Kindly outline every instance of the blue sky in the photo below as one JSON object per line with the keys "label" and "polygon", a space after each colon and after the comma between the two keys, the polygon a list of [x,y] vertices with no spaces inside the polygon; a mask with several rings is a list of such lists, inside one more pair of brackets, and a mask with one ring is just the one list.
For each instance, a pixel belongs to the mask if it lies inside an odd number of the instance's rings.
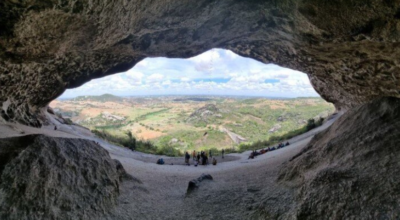
{"label": "blue sky", "polygon": [[242,57],[228,50],[217,49],[213,49],[197,56],[187,59],[153,58],[147,58],[138,63],[135,67],[126,72],[113,75],[91,81],[78,88],[68,90],[62,94],[61,98],[69,98],[84,95],[100,95],[106,93],[123,96],[162,95],[232,95],[255,96],[278,97],[294,97],[319,96],[312,87],[306,74],[300,72],[270,64],[264,64],[249,58]]}

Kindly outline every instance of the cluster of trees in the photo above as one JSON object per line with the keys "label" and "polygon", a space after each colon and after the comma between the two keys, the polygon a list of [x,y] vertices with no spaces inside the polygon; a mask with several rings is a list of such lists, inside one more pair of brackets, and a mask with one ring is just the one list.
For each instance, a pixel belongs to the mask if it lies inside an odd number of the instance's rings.
{"label": "cluster of trees", "polygon": [[140,123],[138,124],[146,128],[147,129],[152,130],[156,130],[154,128],[143,123]]}
{"label": "cluster of trees", "polygon": [[323,124],[324,118],[320,117],[318,121],[315,121],[315,119],[309,119],[306,126],[306,130],[308,131],[320,126]]}

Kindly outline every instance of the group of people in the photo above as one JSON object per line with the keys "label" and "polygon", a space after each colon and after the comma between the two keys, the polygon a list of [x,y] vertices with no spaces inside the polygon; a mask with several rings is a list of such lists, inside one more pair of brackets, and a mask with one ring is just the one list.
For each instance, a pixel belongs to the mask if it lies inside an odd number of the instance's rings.
{"label": "group of people", "polygon": [[[196,152],[194,149],[191,155],[188,151],[186,151],[184,156],[185,160],[185,165],[190,166],[190,160],[192,157],[194,164],[194,166],[203,165],[208,165],[209,163],[209,158],[211,159],[212,157],[212,163],[213,165],[217,165],[217,161],[215,157],[213,157],[212,150],[209,150],[208,153],[205,151]],[[277,146],[269,147],[259,150],[261,151],[253,150],[250,154],[250,155],[248,159],[253,159],[257,156],[267,153],[267,152],[276,150],[284,147],[290,145],[289,141],[285,144],[280,142]],[[163,159],[161,158],[157,160],[157,164],[161,165],[165,163]],[[221,153],[222,158],[224,158],[225,150],[223,149],[222,148]]]}
{"label": "group of people", "polygon": [[[213,165],[217,165],[217,160],[214,156],[213,158],[212,150],[209,150],[209,152],[204,151],[198,152],[196,153],[195,149],[190,156],[189,152],[185,152],[185,164],[189,166],[190,164],[190,160],[192,157],[194,164],[194,166],[203,165],[208,165],[209,163],[209,158],[211,159],[212,157],[212,163]],[[224,157],[225,150],[223,149],[221,150],[222,156],[223,159]]]}
{"label": "group of people", "polygon": [[[189,152],[185,152],[184,157],[185,161],[185,165],[191,166],[190,165],[190,160],[192,157],[194,165],[195,166],[202,165],[206,165],[210,164],[209,159],[210,158],[211,159],[212,157],[212,162],[210,162],[214,165],[217,165],[217,161],[216,157],[213,157],[212,150],[209,150],[208,153],[205,151],[197,152],[197,154],[195,150],[191,153],[193,154],[189,154]],[[165,162],[163,158],[159,158],[156,163],[157,164],[161,165],[165,164]],[[225,151],[223,148],[221,151],[222,158],[224,158]],[[171,165],[174,165],[172,162]]]}
{"label": "group of people", "polygon": [[259,150],[261,151],[253,150],[250,154],[250,155],[248,159],[254,159],[256,156],[264,154],[270,151],[274,151],[274,150],[282,148],[291,144],[288,141],[286,144],[282,143],[281,142],[278,146],[268,147],[264,149]]}

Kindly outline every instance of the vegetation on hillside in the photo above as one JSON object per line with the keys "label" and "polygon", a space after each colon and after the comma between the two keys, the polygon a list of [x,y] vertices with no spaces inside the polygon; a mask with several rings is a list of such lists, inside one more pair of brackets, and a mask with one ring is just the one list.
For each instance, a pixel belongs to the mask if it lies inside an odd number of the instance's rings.
{"label": "vegetation on hillside", "polygon": [[258,150],[263,148],[270,147],[284,141],[286,141],[294,137],[298,136],[307,132],[313,129],[322,125],[324,120],[325,119],[321,118],[317,121],[313,119],[309,119],[306,126],[302,127],[302,128],[290,131],[283,135],[271,136],[268,140],[258,141],[251,144],[243,144],[239,146],[239,152],[243,152],[249,150]]}
{"label": "vegetation on hillside", "polygon": [[[182,96],[166,97],[116,98],[111,95],[104,95],[97,98],[90,97],[59,101],[51,107],[58,109],[61,114],[67,113],[72,121],[102,133],[102,137],[121,146],[130,147],[131,143],[129,137],[126,132],[129,131],[134,139],[138,142],[136,150],[156,154],[180,155],[183,151],[204,150],[214,148],[218,150],[225,149],[243,150],[250,149],[260,143],[266,144],[265,139],[272,142],[279,141],[279,137],[286,138],[306,131],[309,119],[318,122],[321,118],[325,118],[334,111],[334,106],[319,98],[275,99],[254,98],[248,99],[229,97],[214,97],[194,98]],[[239,144],[228,135],[228,131],[245,139]],[[141,144],[139,140],[148,144]]]}
{"label": "vegetation on hillside", "polygon": [[153,154],[158,155],[163,155],[175,157],[178,156],[182,156],[183,154],[181,151],[176,149],[171,146],[156,147],[153,143],[149,141],[137,140],[130,131],[127,131],[124,136],[118,136],[110,133],[104,130],[100,131],[101,130],[92,130],[92,134],[93,133],[97,136],[109,142],[119,146],[128,148],[134,151],[135,150],[145,153]]}
{"label": "vegetation on hillside", "polygon": [[72,101],[90,101],[107,102],[121,102],[125,99],[124,98],[110,94],[102,94],[104,95],[96,96],[79,96],[75,98],[72,99]]}

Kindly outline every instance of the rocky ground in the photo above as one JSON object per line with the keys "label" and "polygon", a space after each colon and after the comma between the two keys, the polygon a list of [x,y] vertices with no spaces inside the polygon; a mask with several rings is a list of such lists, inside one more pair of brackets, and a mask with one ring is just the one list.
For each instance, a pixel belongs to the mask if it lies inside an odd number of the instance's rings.
{"label": "rocky ground", "polygon": [[[247,160],[249,152],[226,155],[224,159],[217,157],[218,162],[216,166],[211,165],[194,167],[181,165],[184,158],[173,158],[163,157],[167,165],[156,165],[155,162],[160,156],[144,154],[139,152],[133,152],[127,149],[115,146],[95,137],[87,129],[77,126],[58,125],[57,131],[50,127],[39,129],[13,124],[1,124],[0,129],[3,137],[24,137],[28,134],[44,134],[58,138],[68,138],[65,140],[73,140],[77,138],[85,138],[95,145],[99,144],[110,153],[111,157],[120,161],[127,172],[135,178],[130,180],[122,181],[119,186],[119,196],[114,207],[107,212],[101,211],[103,219],[235,219],[247,219],[265,215],[265,205],[269,203],[268,213],[272,213],[275,217],[284,215],[293,200],[293,193],[285,187],[280,185],[275,181],[282,163],[300,151],[315,133],[327,128],[333,121],[332,119],[322,127],[290,140],[292,144],[285,148],[260,156],[253,160]],[[211,174],[214,180],[203,183],[198,190],[189,195],[185,195],[189,181],[198,177],[204,173]],[[289,203],[269,204],[272,202],[264,202],[267,198],[284,199]],[[85,190],[80,186],[75,186],[81,190]],[[172,161],[175,165],[169,165]]]}

